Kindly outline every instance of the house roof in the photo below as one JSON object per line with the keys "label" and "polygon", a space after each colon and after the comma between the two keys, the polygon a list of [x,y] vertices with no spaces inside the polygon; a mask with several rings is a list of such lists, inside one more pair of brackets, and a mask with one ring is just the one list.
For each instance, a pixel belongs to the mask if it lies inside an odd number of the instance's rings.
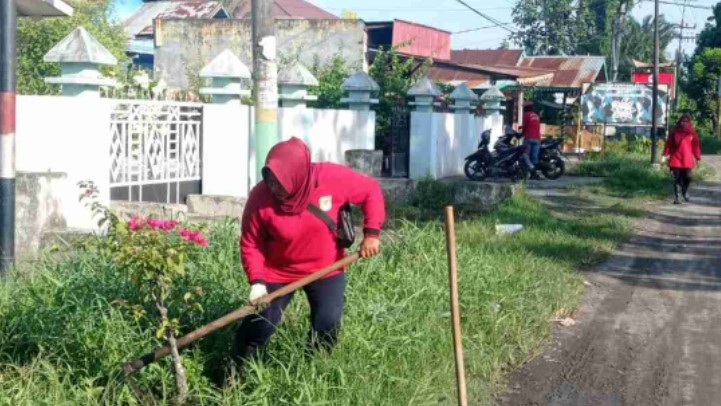
{"label": "house roof", "polygon": [[[648,63],[640,61],[633,59],[632,61],[634,68],[639,69],[653,69],[653,63]],[[673,68],[677,65],[673,62],[669,62],[665,63],[659,63],[659,68]]]}
{"label": "house roof", "polygon": [[543,69],[553,71],[553,78],[545,78],[534,83],[535,86],[557,87],[568,88],[580,88],[585,83],[595,82],[598,77],[601,73],[605,73],[605,57],[597,56],[539,56],[535,57],[526,57],[522,59],[519,66],[526,68],[530,68]]}
{"label": "house roof", "polygon": [[17,12],[19,16],[48,17],[56,17],[69,16],[73,15],[73,9],[71,5],[61,0],[17,0]]}
{"label": "house roof", "polygon": [[451,50],[451,61],[460,64],[469,64],[485,66],[503,65],[506,66],[517,66],[523,55],[523,50],[507,50],[485,49],[464,49],[462,50]]}
{"label": "house roof", "polygon": [[[272,13],[275,18],[292,18],[315,19],[338,19],[338,17],[318,7],[307,1],[301,0],[273,0],[273,4]],[[245,18],[251,13],[251,0],[231,0],[228,6],[233,18]]]}
{"label": "house roof", "polygon": [[183,0],[179,1],[156,1],[143,3],[123,24],[130,39],[139,36],[152,36],[154,32],[154,26],[153,22],[156,18],[167,19],[172,18],[176,19],[191,18],[208,19],[213,18],[221,12],[225,12],[221,1],[195,0]]}

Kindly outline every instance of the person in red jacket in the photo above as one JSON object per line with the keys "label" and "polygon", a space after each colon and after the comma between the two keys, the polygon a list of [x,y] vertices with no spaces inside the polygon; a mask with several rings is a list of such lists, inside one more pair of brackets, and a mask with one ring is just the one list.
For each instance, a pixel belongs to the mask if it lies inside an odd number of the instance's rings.
{"label": "person in red jacket", "polygon": [[529,147],[529,154],[530,161],[533,167],[532,172],[532,178],[539,178],[536,169],[539,163],[539,158],[541,146],[541,121],[540,117],[533,109],[534,103],[529,101],[524,103],[523,105],[525,109],[523,116],[522,134],[524,139],[523,144]]}
{"label": "person in red jacket", "polygon": [[668,164],[674,176],[674,193],[675,197],[674,204],[681,204],[679,197],[679,191],[685,201],[689,202],[688,190],[691,182],[691,174],[692,170],[701,159],[701,152],[699,138],[697,133],[688,114],[685,114],[680,117],[675,127],[668,136],[663,154],[668,160]]}
{"label": "person in red jacket", "polygon": [[[335,262],[346,255],[345,249],[339,248],[335,235],[324,221],[308,209],[311,204],[323,211],[332,219],[337,219],[340,207],[347,203],[361,206],[364,216],[364,238],[360,246],[360,257],[367,258],[380,254],[380,230],[385,220],[384,199],[379,185],[374,179],[343,166],[330,163],[312,163],[309,149],[300,139],[292,138],[273,147],[269,153],[262,173],[263,179],[251,192],[243,213],[240,246],[241,261],[251,287],[249,301],[254,302],[263,296]],[[343,269],[303,288],[310,305],[311,341],[313,348],[332,348],[336,343],[343,311],[346,280]],[[258,315],[249,316],[240,322],[235,339],[235,357],[240,364],[267,344],[293,295],[291,294],[273,301]]]}

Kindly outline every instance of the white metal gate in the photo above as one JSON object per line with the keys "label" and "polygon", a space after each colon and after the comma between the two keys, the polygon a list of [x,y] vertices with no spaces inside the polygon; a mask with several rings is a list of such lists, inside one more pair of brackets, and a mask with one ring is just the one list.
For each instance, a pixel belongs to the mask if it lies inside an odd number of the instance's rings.
{"label": "white metal gate", "polygon": [[118,101],[112,110],[110,130],[111,142],[111,159],[110,176],[111,200],[118,200],[184,204],[187,194],[201,193],[202,104],[134,100],[132,101]]}

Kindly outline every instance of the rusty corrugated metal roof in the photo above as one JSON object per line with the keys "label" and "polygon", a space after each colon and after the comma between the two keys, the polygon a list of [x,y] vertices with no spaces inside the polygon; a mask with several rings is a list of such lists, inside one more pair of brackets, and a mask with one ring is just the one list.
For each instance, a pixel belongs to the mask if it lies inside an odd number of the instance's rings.
{"label": "rusty corrugated metal roof", "polygon": [[[316,6],[307,1],[301,0],[274,0],[272,12],[275,18],[293,18],[316,19],[339,19],[335,15]],[[246,18],[251,11],[251,0],[235,0],[230,2],[228,8],[234,18]]]}
{"label": "rusty corrugated metal roof", "polygon": [[605,57],[597,56],[540,56],[536,57],[524,57],[520,63],[521,67],[546,69],[554,72],[553,77],[544,79],[533,83],[538,86],[559,87],[571,87],[580,88],[583,83],[595,82],[597,78],[605,69]]}
{"label": "rusty corrugated metal roof", "polygon": [[523,54],[523,50],[507,50],[485,49],[465,49],[461,50],[451,50],[451,61],[462,64],[470,64],[486,66],[502,65],[507,66],[516,66],[520,61]]}
{"label": "rusty corrugated metal roof", "polygon": [[488,75],[461,70],[450,67],[431,66],[428,72],[428,77],[435,82],[439,83],[456,84],[460,82],[466,82],[471,89],[478,88],[490,84],[490,79]]}
{"label": "rusty corrugated metal roof", "polygon": [[124,23],[125,30],[130,38],[141,36],[152,36],[154,32],[154,28],[153,21],[157,18],[165,19],[172,18],[176,19],[191,18],[209,19],[214,17],[223,10],[222,2],[218,1],[198,0],[183,0],[179,1],[160,1],[143,3]]}

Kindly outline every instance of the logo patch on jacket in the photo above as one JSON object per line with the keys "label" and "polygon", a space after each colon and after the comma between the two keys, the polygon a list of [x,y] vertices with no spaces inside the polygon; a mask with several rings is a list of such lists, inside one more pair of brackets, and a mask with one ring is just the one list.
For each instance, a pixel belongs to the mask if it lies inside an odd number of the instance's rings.
{"label": "logo patch on jacket", "polygon": [[322,210],[327,212],[331,210],[333,205],[332,202],[332,196],[324,196],[319,199],[319,208]]}

